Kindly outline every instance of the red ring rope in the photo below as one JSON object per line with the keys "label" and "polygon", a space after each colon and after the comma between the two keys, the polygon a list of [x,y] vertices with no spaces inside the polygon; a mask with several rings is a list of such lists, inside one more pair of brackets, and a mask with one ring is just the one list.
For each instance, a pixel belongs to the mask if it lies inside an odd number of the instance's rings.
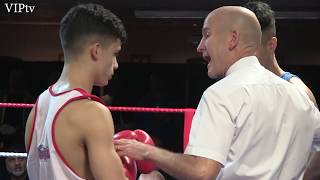
{"label": "red ring rope", "polygon": [[[112,111],[131,112],[142,112],[161,113],[184,113],[184,131],[183,148],[185,149],[186,146],[189,140],[189,136],[191,125],[192,119],[195,112],[195,109],[189,108],[159,108],[139,107],[122,107],[110,106],[106,106]],[[34,104],[20,103],[0,103],[0,108],[32,108]]]}

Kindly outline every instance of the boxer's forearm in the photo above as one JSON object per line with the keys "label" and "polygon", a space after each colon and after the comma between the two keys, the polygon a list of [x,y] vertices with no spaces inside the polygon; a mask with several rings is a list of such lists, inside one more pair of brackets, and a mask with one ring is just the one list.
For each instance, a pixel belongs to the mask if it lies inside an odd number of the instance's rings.
{"label": "boxer's forearm", "polygon": [[148,152],[146,158],[156,163],[157,166],[164,171],[174,177],[178,179],[215,179],[219,172],[221,167],[218,163],[214,162],[205,158],[192,156],[183,154],[175,153],[162,149],[155,147],[151,147],[147,150]]}

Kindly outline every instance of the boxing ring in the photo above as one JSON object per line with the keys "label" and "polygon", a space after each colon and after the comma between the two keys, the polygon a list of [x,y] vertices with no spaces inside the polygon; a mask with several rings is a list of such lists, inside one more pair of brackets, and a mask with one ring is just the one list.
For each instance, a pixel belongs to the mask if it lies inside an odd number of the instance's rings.
{"label": "boxing ring", "polygon": [[[189,108],[159,108],[139,107],[127,107],[111,106],[107,106],[110,111],[119,112],[137,112],[158,113],[174,113],[183,114],[184,116],[183,141],[183,149],[185,149],[188,143],[190,130],[193,116],[195,112],[195,109]],[[32,108],[34,104],[20,103],[0,103],[0,108]],[[0,152],[0,157],[27,157],[27,153],[22,153],[4,152]]]}

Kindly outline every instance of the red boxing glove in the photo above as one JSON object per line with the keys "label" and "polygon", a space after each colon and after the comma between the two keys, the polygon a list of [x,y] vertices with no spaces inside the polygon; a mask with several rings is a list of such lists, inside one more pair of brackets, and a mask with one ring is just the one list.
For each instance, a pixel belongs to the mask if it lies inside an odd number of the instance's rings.
{"label": "red boxing glove", "polygon": [[[117,133],[113,136],[113,139],[117,140],[118,139],[134,139],[140,142],[154,146],[154,143],[152,139],[145,131],[138,129],[133,131],[129,130],[124,130]],[[146,174],[150,173],[151,172],[156,169],[156,167],[154,163],[150,161],[146,160],[137,160],[136,163],[137,168],[141,173]]]}
{"label": "red boxing glove", "polygon": [[122,157],[121,158],[121,162],[122,160],[124,172],[126,176],[129,180],[136,180],[137,174],[137,166],[135,161],[126,156]]}
{"label": "red boxing glove", "polygon": [[[147,174],[151,172],[156,169],[156,168],[155,164],[151,161],[145,160],[137,160],[136,162],[138,170],[142,173],[145,174]],[[154,143],[152,139],[145,131],[138,129],[133,132],[136,134],[136,140],[140,142],[154,146]]]}
{"label": "red boxing glove", "polygon": [[123,139],[136,139],[136,135],[133,131],[129,130],[124,130],[119,132],[115,134],[114,134],[113,138],[114,140]]}

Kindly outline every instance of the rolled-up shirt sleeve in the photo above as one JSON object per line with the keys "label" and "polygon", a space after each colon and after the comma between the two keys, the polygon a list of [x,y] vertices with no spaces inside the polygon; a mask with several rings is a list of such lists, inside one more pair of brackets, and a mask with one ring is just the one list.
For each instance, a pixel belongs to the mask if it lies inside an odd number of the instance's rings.
{"label": "rolled-up shirt sleeve", "polygon": [[200,101],[193,119],[189,139],[189,143],[185,151],[185,154],[199,156],[214,160],[224,165],[225,165],[229,151],[234,135],[235,129],[235,125],[232,120],[231,108],[232,108],[228,102],[227,98],[216,92],[212,91],[205,91]]}

